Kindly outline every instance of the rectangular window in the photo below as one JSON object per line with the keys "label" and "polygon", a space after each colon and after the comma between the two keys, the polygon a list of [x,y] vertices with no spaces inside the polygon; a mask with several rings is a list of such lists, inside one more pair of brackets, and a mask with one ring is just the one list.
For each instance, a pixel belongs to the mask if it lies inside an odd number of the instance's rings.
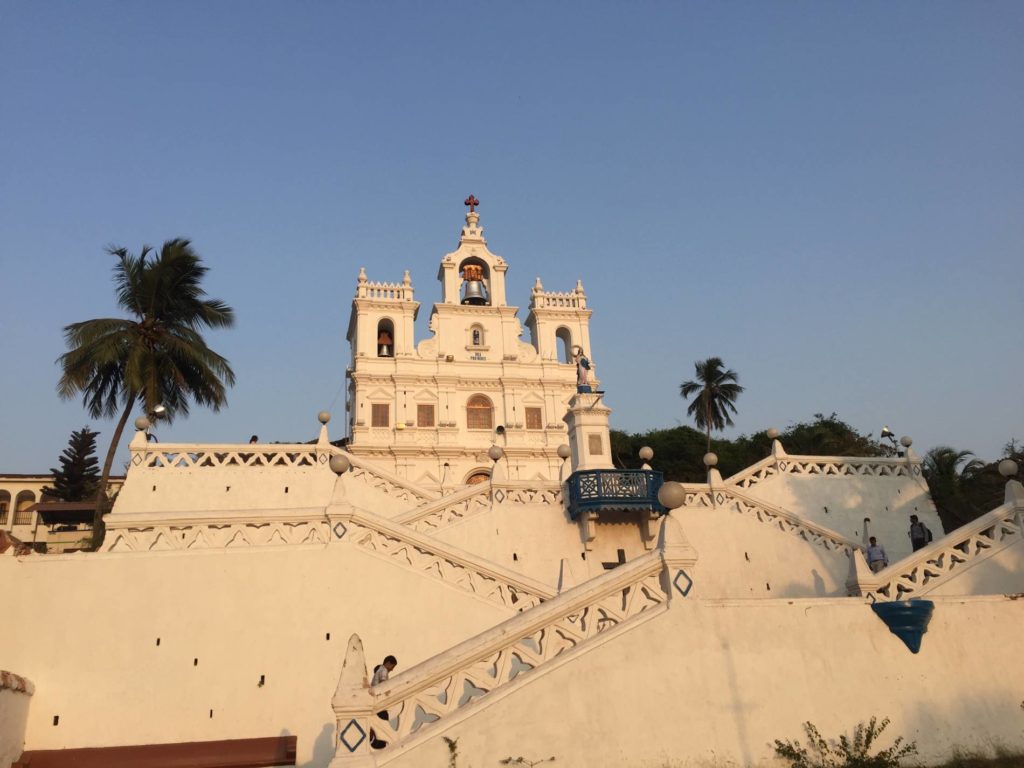
{"label": "rectangular window", "polygon": [[378,404],[372,404],[372,414],[371,427],[386,427],[390,426],[389,409],[389,404]]}
{"label": "rectangular window", "polygon": [[0,503],[0,525],[6,524],[8,519],[8,502],[4,501]]}
{"label": "rectangular window", "polygon": [[525,419],[526,429],[531,430],[539,430],[543,429],[542,408],[536,407],[527,407],[525,410]]}
{"label": "rectangular window", "polygon": [[417,404],[417,425],[420,427],[435,427],[435,416],[434,405],[430,404]]}
{"label": "rectangular window", "polygon": [[603,455],[603,442],[600,435],[588,435],[588,441],[589,453],[595,456]]}

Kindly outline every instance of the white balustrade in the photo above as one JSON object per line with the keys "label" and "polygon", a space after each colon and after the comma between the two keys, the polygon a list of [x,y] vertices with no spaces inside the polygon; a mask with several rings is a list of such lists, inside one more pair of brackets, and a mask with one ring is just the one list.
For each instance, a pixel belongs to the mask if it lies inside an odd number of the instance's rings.
{"label": "white balustrade", "polygon": [[848,585],[851,594],[860,594],[874,601],[893,601],[921,597],[980,560],[990,557],[1024,538],[1024,506],[1006,503],[884,569],[875,574],[862,575]]}
{"label": "white balustrade", "polygon": [[501,567],[490,561],[441,542],[396,522],[362,510],[347,510],[328,513],[334,539],[367,550],[385,558],[390,562],[442,581],[452,586],[509,609],[519,611],[536,606],[556,595],[553,588]]}
{"label": "white balustrade", "polygon": [[769,457],[728,478],[726,484],[745,489],[776,476],[786,474],[799,476],[840,477],[921,477],[921,461],[902,458],[863,458],[796,456],[781,457]]}
{"label": "white balustrade", "polygon": [[540,504],[561,508],[562,502],[561,486],[555,483],[549,484],[505,482],[501,483],[483,483],[458,490],[438,501],[427,503],[396,517],[395,521],[407,525],[420,532],[431,532],[493,509],[495,503]]}

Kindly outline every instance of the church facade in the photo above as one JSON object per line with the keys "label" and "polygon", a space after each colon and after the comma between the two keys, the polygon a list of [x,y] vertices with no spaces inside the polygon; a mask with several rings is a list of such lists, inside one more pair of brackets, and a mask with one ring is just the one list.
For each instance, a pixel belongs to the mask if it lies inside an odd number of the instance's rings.
{"label": "church facade", "polygon": [[556,449],[568,440],[563,419],[577,384],[577,357],[591,355],[589,324],[591,314],[581,280],[568,292],[547,292],[538,277],[532,290],[525,325],[518,317],[518,307],[508,304],[506,288],[507,261],[489,250],[473,197],[456,248],[441,259],[437,275],[442,297],[430,308],[429,337],[417,342],[414,329],[419,307],[408,270],[401,282],[370,282],[364,268],[360,270],[347,333],[352,362],[348,372],[349,451],[393,470],[399,476],[428,487],[447,489],[484,480],[496,469],[487,452],[495,444],[503,450],[501,473],[516,480],[557,480],[563,463]]}

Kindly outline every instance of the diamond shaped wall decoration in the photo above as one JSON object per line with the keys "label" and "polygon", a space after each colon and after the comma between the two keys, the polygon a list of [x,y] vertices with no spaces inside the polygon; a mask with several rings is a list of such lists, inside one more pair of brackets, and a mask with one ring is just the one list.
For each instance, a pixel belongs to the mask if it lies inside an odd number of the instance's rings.
{"label": "diamond shaped wall decoration", "polygon": [[338,521],[332,529],[337,539],[342,539],[347,531],[347,529],[341,521]]}
{"label": "diamond shaped wall decoration", "polygon": [[[684,570],[680,569],[677,573],[673,580],[673,585],[683,597],[687,596],[692,588],[693,584],[692,579],[686,574]],[[680,586],[680,578],[685,579],[685,589]]]}
{"label": "diamond shaped wall decoration", "polygon": [[495,498],[498,503],[502,503],[505,498],[505,494],[500,488],[495,494]]}
{"label": "diamond shaped wall decoration", "polygon": [[[352,719],[340,733],[339,739],[344,746],[352,753],[362,744],[366,737],[365,732],[356,720]],[[359,736],[353,743],[349,743],[355,736]],[[355,734],[350,733],[351,729],[355,729]]]}

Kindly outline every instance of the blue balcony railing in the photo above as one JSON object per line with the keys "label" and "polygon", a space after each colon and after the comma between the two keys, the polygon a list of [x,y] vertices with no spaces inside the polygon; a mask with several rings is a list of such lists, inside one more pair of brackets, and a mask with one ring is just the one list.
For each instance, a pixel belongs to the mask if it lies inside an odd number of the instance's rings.
{"label": "blue balcony railing", "polygon": [[574,521],[581,513],[589,511],[653,511],[659,514],[666,514],[667,510],[658,501],[657,494],[663,483],[663,473],[650,470],[602,470],[578,470],[568,478],[570,515]]}

